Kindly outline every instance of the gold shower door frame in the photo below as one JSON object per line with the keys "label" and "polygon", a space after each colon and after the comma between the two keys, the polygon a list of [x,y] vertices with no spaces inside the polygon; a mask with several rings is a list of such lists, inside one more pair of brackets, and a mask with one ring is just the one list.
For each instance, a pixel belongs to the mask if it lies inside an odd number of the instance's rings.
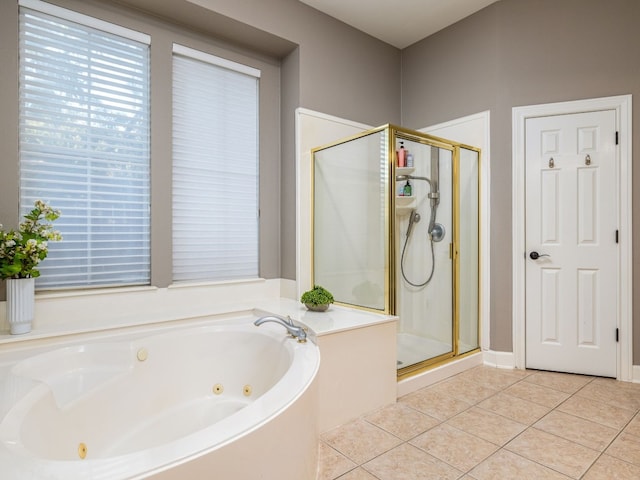
{"label": "gold shower door frame", "polygon": [[[311,226],[311,284],[316,284],[315,263],[316,242],[315,234],[316,154],[322,151],[377,133],[385,133],[387,152],[384,172],[380,173],[388,179],[385,186],[384,223],[385,238],[384,259],[385,284],[384,291],[384,308],[378,309],[351,303],[345,303],[336,298],[337,304],[374,312],[397,315],[397,292],[400,287],[397,283],[396,260],[400,239],[395,237],[396,221],[396,193],[395,189],[396,165],[396,140],[406,140],[443,149],[452,152],[453,199],[452,212],[453,240],[450,255],[453,264],[452,287],[452,351],[402,368],[398,370],[398,380],[406,378],[438,365],[476,353],[480,348],[480,277],[480,267],[478,263],[477,290],[478,303],[476,307],[478,344],[475,348],[461,354],[459,346],[460,326],[460,222],[460,149],[466,149],[477,153],[478,170],[478,196],[476,204],[479,211],[481,194],[480,170],[481,152],[478,148],[390,124],[387,124],[332,143],[312,149],[311,154],[312,217]],[[478,211],[477,248],[480,253],[480,231],[481,219]]]}

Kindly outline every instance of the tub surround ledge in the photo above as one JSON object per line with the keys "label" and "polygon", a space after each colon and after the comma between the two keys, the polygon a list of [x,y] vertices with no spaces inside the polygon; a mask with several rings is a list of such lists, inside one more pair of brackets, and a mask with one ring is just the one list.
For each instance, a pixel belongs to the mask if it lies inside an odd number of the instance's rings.
{"label": "tub surround ledge", "polygon": [[118,329],[161,324],[215,315],[223,315],[232,312],[251,312],[258,302],[279,297],[285,280],[248,279],[239,281],[220,283],[179,284],[164,288],[148,286],[36,293],[35,315],[32,332],[25,335],[10,335],[5,312],[5,302],[0,302],[0,345],[5,344],[91,333],[104,333]]}
{"label": "tub surround ledge", "polygon": [[277,312],[309,327],[315,334],[321,357],[320,368],[318,373],[319,401],[319,431],[324,432],[396,401],[397,387],[397,345],[396,338],[398,317],[364,311],[332,304],[326,312],[312,312],[297,301],[282,298],[258,303],[257,308],[270,312]]}

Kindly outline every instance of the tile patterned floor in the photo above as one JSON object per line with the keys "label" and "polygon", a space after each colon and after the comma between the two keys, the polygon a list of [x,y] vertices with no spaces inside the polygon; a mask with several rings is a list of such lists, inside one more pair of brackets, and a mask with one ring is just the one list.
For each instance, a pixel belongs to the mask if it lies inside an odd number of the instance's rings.
{"label": "tile patterned floor", "polygon": [[640,480],[640,384],[630,384],[608,379],[548,372],[505,370],[480,366],[401,398],[397,403],[322,434],[319,456],[318,480],[562,480],[573,479],[596,480]]}

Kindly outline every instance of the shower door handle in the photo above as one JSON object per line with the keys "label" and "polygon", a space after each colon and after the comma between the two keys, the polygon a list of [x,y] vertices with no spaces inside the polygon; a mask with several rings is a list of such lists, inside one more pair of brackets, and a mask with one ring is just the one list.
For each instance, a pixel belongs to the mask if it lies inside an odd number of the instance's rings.
{"label": "shower door handle", "polygon": [[536,260],[541,257],[550,257],[550,255],[548,254],[541,254],[535,251],[532,251],[529,255],[529,256],[532,260]]}

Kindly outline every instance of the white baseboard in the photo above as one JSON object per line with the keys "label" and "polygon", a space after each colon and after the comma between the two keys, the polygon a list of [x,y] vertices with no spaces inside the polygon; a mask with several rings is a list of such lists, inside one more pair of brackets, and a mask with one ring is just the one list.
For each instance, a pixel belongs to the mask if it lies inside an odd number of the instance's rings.
{"label": "white baseboard", "polygon": [[483,363],[488,366],[497,367],[495,368],[514,369],[515,367],[515,356],[513,352],[502,352],[490,350],[482,351],[483,355]]}
{"label": "white baseboard", "polygon": [[[513,352],[501,352],[489,350],[483,352],[483,361],[484,365],[490,366],[498,368],[511,369],[515,369],[515,356]],[[632,365],[632,377],[631,381],[634,383],[640,383],[640,365]]]}

